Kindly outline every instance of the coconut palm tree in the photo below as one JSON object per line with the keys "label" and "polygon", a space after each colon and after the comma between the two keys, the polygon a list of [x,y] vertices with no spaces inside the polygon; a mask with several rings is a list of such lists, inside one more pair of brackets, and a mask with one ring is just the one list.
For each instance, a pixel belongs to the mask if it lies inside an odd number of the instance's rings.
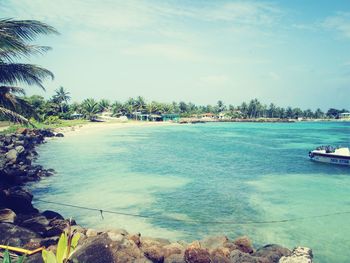
{"label": "coconut palm tree", "polygon": [[110,101],[106,99],[102,99],[99,103],[99,107],[101,112],[109,110],[110,106],[111,106]]}
{"label": "coconut palm tree", "polygon": [[87,99],[85,99],[82,103],[82,113],[84,117],[85,118],[91,121],[95,121],[97,117],[97,113],[101,112],[100,111],[100,108],[98,102],[91,98]]}
{"label": "coconut palm tree", "polygon": [[42,54],[51,48],[48,47],[29,44],[37,35],[46,34],[58,33],[53,27],[38,21],[26,20],[0,19],[0,90],[0,114],[13,121],[28,123],[28,120],[20,114],[20,108],[27,107],[24,100],[17,95],[24,95],[24,90],[16,86],[19,84],[36,85],[44,89],[43,80],[47,78],[53,79],[53,74],[48,70],[36,65],[19,63],[18,59],[23,58],[27,58],[31,55],[36,54]]}
{"label": "coconut palm tree", "polygon": [[53,101],[58,104],[59,104],[61,111],[62,114],[63,112],[64,106],[64,102],[66,105],[71,98],[68,91],[67,91],[61,86],[59,89],[55,90],[55,94],[56,93],[53,97]]}

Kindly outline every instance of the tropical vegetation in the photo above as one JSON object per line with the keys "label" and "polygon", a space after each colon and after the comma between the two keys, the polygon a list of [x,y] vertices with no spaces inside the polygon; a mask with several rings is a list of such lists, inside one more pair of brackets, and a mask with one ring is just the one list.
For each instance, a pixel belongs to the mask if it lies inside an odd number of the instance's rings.
{"label": "tropical vegetation", "polygon": [[44,89],[43,82],[46,78],[54,78],[53,73],[46,69],[36,65],[23,63],[19,61],[24,58],[27,59],[32,55],[42,54],[50,49],[49,47],[37,45],[30,43],[39,35],[54,34],[58,33],[53,27],[41,22],[33,20],[24,20],[0,19],[0,114],[6,118],[17,122],[28,123],[28,119],[23,116],[22,111],[35,116],[35,112],[29,103],[20,96],[25,94],[25,88],[17,86],[22,84],[29,85],[34,85]]}
{"label": "tropical vegetation", "polygon": [[32,64],[20,63],[21,58],[28,59],[31,55],[42,54],[49,50],[49,47],[37,45],[30,43],[39,35],[58,34],[54,28],[42,22],[31,20],[24,20],[2,19],[0,23],[0,120],[8,120],[25,124],[37,122],[51,125],[61,121],[76,118],[82,118],[92,121],[96,121],[100,113],[106,112],[115,117],[125,116],[129,118],[136,118],[141,114],[155,115],[168,114],[178,114],[182,117],[211,116],[239,119],[269,118],[290,119],[305,118],[309,119],[336,118],[343,112],[348,112],[344,109],[329,109],[326,113],[319,109],[314,110],[308,109],[303,110],[297,107],[281,107],[271,103],[267,105],[254,98],[248,102],[244,102],[239,105],[226,105],[221,99],[214,105],[197,105],[191,102],[183,102],[185,101],[167,103],[152,101],[148,102],[142,97],[131,98],[124,102],[118,101],[111,101],[104,99],[98,101],[92,98],[87,98],[80,103],[76,102],[70,103],[71,99],[70,93],[62,86],[55,90],[55,94],[49,99],[36,95],[25,97],[25,89],[20,85],[30,86],[34,85],[44,89],[43,82],[46,78],[54,78],[53,73],[46,69]]}
{"label": "tropical vegetation", "polygon": [[[268,105],[262,103],[257,99],[253,99],[248,102],[244,102],[236,106],[231,104],[227,105],[222,101],[218,101],[215,105],[197,105],[193,103],[179,102],[165,103],[154,101],[147,102],[143,97],[130,98],[124,102],[118,101],[111,102],[107,99],[97,100],[92,98],[88,98],[79,103],[79,102],[68,103],[71,99],[68,92],[61,86],[50,99],[46,99],[41,96],[35,95],[28,97],[23,96],[18,97],[28,105],[27,109],[23,108],[21,112],[26,119],[35,118],[40,122],[50,124],[59,122],[61,120],[66,120],[79,118],[94,121],[98,120],[98,116],[105,112],[114,117],[126,116],[130,119],[135,119],[137,114],[159,115],[164,114],[178,114],[182,117],[219,116],[227,118],[236,119],[272,118],[281,119],[295,119],[299,118],[310,119],[333,119],[338,118],[339,114],[345,112],[349,111],[345,109],[336,109],[332,108],[325,112],[320,109],[313,110],[309,109],[304,110],[297,107],[281,107],[271,103]],[[30,110],[35,108],[35,111]]]}

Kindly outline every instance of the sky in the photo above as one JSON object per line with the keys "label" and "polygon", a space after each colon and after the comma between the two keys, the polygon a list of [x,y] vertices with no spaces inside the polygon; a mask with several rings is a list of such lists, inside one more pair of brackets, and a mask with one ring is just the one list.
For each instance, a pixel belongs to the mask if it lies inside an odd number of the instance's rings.
{"label": "sky", "polygon": [[88,97],[124,101],[130,97],[143,96],[149,101],[155,100],[164,102],[189,101],[199,104],[214,104],[221,99],[227,104],[237,105],[256,97],[266,105],[273,101],[276,105],[316,109],[340,108],[350,108],[350,0],[343,0],[244,1],[146,0],[142,1],[88,0],[0,0],[0,13],[2,18],[36,19],[54,26],[61,34],[41,37],[34,43],[52,46],[52,50],[43,56],[30,58],[30,62],[50,69],[55,75],[54,81],[45,81],[46,93],[35,87],[28,88],[29,94],[40,94],[49,98],[60,85],[70,92],[74,101],[80,101]]}

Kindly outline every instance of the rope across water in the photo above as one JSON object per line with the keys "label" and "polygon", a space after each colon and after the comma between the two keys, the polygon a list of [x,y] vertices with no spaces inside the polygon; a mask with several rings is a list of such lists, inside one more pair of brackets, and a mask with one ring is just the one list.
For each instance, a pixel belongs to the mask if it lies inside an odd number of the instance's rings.
{"label": "rope across water", "polygon": [[49,201],[35,198],[34,201],[50,204],[53,204],[62,206],[75,208],[84,210],[95,211],[100,213],[102,219],[104,219],[103,214],[104,213],[126,216],[143,218],[154,219],[164,221],[168,221],[188,223],[203,224],[211,224],[244,225],[271,224],[280,223],[285,223],[290,222],[307,220],[311,219],[328,217],[340,215],[350,214],[350,211],[343,211],[324,214],[307,216],[303,217],[297,217],[293,218],[276,220],[258,221],[246,221],[242,222],[232,221],[210,221],[202,220],[180,219],[172,218],[168,217],[164,217],[156,215],[144,215],[115,211],[107,210],[96,208],[81,206],[71,204]]}

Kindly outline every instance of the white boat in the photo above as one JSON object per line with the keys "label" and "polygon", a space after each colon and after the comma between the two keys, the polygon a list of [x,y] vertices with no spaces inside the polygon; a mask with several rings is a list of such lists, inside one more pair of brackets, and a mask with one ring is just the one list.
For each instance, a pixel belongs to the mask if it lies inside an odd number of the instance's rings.
{"label": "white boat", "polygon": [[312,151],[309,152],[309,156],[311,160],[319,162],[334,164],[349,166],[350,166],[350,149],[346,147],[340,147],[336,148],[331,146],[321,146]]}

